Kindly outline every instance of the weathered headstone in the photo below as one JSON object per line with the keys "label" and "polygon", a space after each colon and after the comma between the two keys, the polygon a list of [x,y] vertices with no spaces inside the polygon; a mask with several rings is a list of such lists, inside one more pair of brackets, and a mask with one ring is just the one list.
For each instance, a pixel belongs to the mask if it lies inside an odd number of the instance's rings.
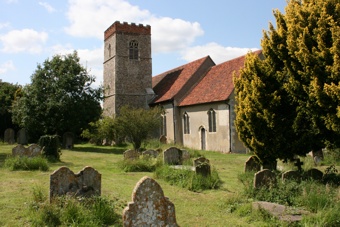
{"label": "weathered headstone", "polygon": [[74,134],[71,132],[65,132],[63,135],[63,148],[66,149],[73,149],[74,143]]}
{"label": "weathered headstone", "polygon": [[302,166],[304,163],[299,160],[301,159],[298,158],[294,160],[297,161],[293,164],[296,166],[297,166],[299,172],[302,172]]}
{"label": "weathered headstone", "polygon": [[319,181],[322,180],[323,176],[323,172],[315,168],[314,168],[307,170],[304,174],[304,178],[307,179],[311,179]]}
{"label": "weathered headstone", "polygon": [[132,194],[132,202],[128,203],[128,205],[123,211],[123,227],[156,226],[160,226],[177,227],[178,225],[176,222],[175,208],[174,204],[165,196],[161,187],[155,180],[149,177],[143,177],[136,185]]}
{"label": "weathered headstone", "polygon": [[163,135],[161,135],[159,141],[161,142],[159,143],[166,144],[167,144],[167,137]]}
{"label": "weathered headstone", "polygon": [[256,172],[261,170],[261,166],[259,162],[258,163],[258,158],[255,156],[250,156],[245,163],[245,172],[255,171]]}
{"label": "weathered headstone", "polygon": [[12,155],[15,156],[26,156],[27,154],[27,149],[25,148],[26,147],[20,144],[19,143],[16,147],[12,148]]}
{"label": "weathered headstone", "polygon": [[163,152],[163,156],[164,164],[173,165],[181,165],[182,163],[182,151],[175,147],[171,147],[169,148]]}
{"label": "weathered headstone", "polygon": [[282,174],[282,181],[284,182],[286,180],[293,180],[300,181],[301,175],[299,171],[291,170],[287,171]]}
{"label": "weathered headstone", "polygon": [[10,128],[9,128],[5,130],[4,135],[4,142],[10,144],[14,144],[15,142],[15,133],[14,129]]}
{"label": "weathered headstone", "polygon": [[211,173],[210,161],[204,157],[200,157],[194,160],[194,165],[196,174],[199,174],[203,176],[209,176]]}
{"label": "weathered headstone", "polygon": [[312,154],[313,160],[315,160],[315,157],[318,157],[318,159],[323,160],[324,158],[323,150],[321,149],[314,151],[313,149]]}
{"label": "weathered headstone", "polygon": [[254,179],[254,188],[267,187],[269,187],[276,184],[276,174],[271,171],[267,169],[265,169],[260,171],[256,173],[255,172]]}
{"label": "weathered headstone", "polygon": [[12,155],[15,156],[20,156],[20,157],[24,156],[29,157],[33,157],[40,156],[42,152],[42,151],[41,147],[36,144],[34,144],[30,145],[27,149],[24,145],[18,144],[16,147],[12,148]]}
{"label": "weathered headstone", "polygon": [[123,153],[124,159],[124,160],[131,159],[129,160],[138,159],[140,155],[140,153],[138,151],[132,150],[127,150]]}
{"label": "weathered headstone", "polygon": [[28,144],[28,140],[26,130],[27,129],[23,128],[19,130],[17,134],[17,143],[20,144],[24,145]]}
{"label": "weathered headstone", "polygon": [[98,171],[91,167],[87,166],[78,173],[76,174],[67,167],[61,167],[53,172],[50,176],[50,201],[57,196],[67,195],[79,197],[101,196],[101,175]]}
{"label": "weathered headstone", "polygon": [[144,156],[148,156],[153,158],[157,158],[159,154],[158,151],[154,150],[145,150],[147,151],[143,151],[142,154]]}

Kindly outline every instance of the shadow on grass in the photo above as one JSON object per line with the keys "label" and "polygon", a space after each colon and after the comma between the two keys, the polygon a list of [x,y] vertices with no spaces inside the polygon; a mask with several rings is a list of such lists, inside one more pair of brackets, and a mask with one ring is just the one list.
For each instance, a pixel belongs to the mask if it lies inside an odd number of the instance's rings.
{"label": "shadow on grass", "polygon": [[0,166],[1,168],[4,164],[5,160],[9,155],[10,154],[4,153],[0,153]]}
{"label": "shadow on grass", "polygon": [[128,149],[125,147],[109,147],[87,146],[75,146],[72,150],[72,151],[79,152],[90,152],[97,153],[114,154],[124,154],[122,153]]}

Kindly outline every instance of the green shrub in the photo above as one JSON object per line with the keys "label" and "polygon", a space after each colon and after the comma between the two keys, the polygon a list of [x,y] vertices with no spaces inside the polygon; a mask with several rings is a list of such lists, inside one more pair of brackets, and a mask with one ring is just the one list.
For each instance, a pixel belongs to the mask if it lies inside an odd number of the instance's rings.
{"label": "green shrub", "polygon": [[154,173],[155,178],[163,179],[172,185],[180,186],[178,187],[186,188],[191,191],[200,191],[210,189],[217,189],[221,186],[222,182],[218,175],[217,171],[213,168],[210,175],[206,177],[195,173],[194,171],[187,169],[175,169],[167,165],[159,166]]}
{"label": "green shrub", "polygon": [[153,172],[156,168],[157,166],[161,165],[161,161],[159,158],[157,159],[146,156],[144,157],[142,156],[141,158],[137,159],[129,159],[123,160],[117,163],[118,167],[124,171],[125,172]]}
{"label": "green shrub", "polygon": [[5,159],[5,161],[4,166],[12,171],[19,170],[37,170],[46,171],[49,169],[47,160],[45,158],[41,157],[28,157],[10,156]]}
{"label": "green shrub", "polygon": [[45,136],[41,136],[38,143],[43,149],[43,156],[47,158],[48,160],[53,162],[56,161],[60,161],[61,150],[61,146],[60,142],[59,137],[58,135],[43,135]]}

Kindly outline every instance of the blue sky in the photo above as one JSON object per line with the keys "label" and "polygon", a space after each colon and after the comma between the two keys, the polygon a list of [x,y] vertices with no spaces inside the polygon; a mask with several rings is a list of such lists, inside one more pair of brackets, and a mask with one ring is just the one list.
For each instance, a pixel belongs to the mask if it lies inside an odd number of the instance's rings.
{"label": "blue sky", "polygon": [[273,10],[277,9],[283,12],[286,5],[286,0],[211,0],[207,1],[191,0],[60,0],[56,1],[32,0],[0,0],[0,79],[4,82],[17,83],[23,85],[30,84],[32,75],[39,64],[57,54],[66,54],[77,50],[82,64],[88,68],[91,74],[96,76],[96,85],[102,84],[103,40],[103,32],[115,21],[140,23],[151,26],[152,40],[153,75],[155,75],[197,59],[209,55],[218,64],[244,54],[250,50],[261,49],[260,43],[263,36],[263,30],[268,30],[269,22],[275,24]]}

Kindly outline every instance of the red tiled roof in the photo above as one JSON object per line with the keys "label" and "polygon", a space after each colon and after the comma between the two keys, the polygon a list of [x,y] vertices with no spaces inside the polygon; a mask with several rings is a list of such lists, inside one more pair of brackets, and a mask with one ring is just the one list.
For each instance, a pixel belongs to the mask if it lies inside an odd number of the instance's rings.
{"label": "red tiled roof", "polygon": [[[245,56],[242,56],[228,61],[212,67],[202,79],[186,96],[180,103],[179,106],[184,106],[193,105],[226,100],[228,99],[234,89],[233,78],[233,72],[237,72],[244,66]],[[260,55],[261,51],[253,52]]]}
{"label": "red tiled roof", "polygon": [[188,81],[200,68],[207,60],[211,60],[209,56],[205,57],[197,60],[176,68],[163,73],[152,78],[152,86],[154,91],[157,96],[153,103],[158,103],[171,100],[177,95]]}

